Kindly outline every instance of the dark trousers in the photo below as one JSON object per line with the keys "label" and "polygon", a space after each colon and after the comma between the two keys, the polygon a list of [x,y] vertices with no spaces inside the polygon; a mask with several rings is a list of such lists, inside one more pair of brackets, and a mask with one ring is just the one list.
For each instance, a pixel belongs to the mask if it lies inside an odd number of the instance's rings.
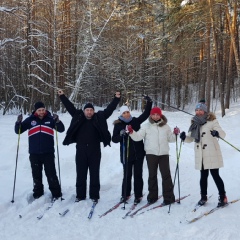
{"label": "dark trousers", "polygon": [[[122,195],[124,198],[125,194],[125,185],[126,187],[126,196],[130,196],[131,194],[132,180],[132,176],[133,174],[134,182],[134,190],[135,198],[139,198],[142,197],[143,183],[142,173],[143,171],[143,163],[144,157],[138,158],[134,156],[133,159],[129,159],[126,164],[127,164],[127,168],[126,169],[126,165],[123,164],[123,174],[122,191]],[[127,183],[126,180],[126,175],[127,177]],[[127,175],[126,173],[127,170]]]}
{"label": "dark trousers", "polygon": [[167,155],[158,156],[150,154],[147,154],[146,157],[148,166],[149,174],[148,183],[148,187],[149,193],[147,198],[153,200],[157,200],[158,198],[158,181],[157,177],[158,165],[160,170],[160,171],[162,179],[162,192],[164,200],[172,202],[175,201],[175,197],[173,191],[173,185],[171,176],[170,171],[169,160],[169,156]]}
{"label": "dark trousers", "polygon": [[[219,169],[210,169],[210,172],[218,189],[219,193],[219,195],[225,195],[225,190],[223,181],[220,176],[219,173]],[[200,183],[201,195],[207,195],[208,177],[209,173],[209,169],[205,169],[200,170]]]}
{"label": "dark trousers", "polygon": [[100,178],[99,173],[100,169],[101,153],[100,145],[91,145],[93,146],[86,144],[79,144],[78,146],[77,144],[76,157],[76,172],[77,176],[76,181],[76,193],[78,198],[86,198],[87,178],[88,171],[89,169],[90,178],[89,195],[91,199],[98,199],[100,198],[99,194],[100,188]]}
{"label": "dark trousers", "polygon": [[37,198],[44,194],[44,187],[42,183],[42,173],[43,167],[44,165],[45,175],[46,175],[49,186],[49,190],[51,191],[53,197],[57,198],[62,196],[62,195],[55,167],[55,161],[54,163],[55,158],[54,153],[48,153],[44,154],[30,154],[30,157],[29,157],[31,165],[32,170],[32,174],[34,186],[33,191],[33,195],[36,199]]}

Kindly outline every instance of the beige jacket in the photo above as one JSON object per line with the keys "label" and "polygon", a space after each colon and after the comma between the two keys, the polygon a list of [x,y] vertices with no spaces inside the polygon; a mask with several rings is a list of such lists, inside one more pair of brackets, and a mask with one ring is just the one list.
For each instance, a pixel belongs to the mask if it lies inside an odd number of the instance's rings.
{"label": "beige jacket", "polygon": [[[218,141],[220,140],[216,137],[212,136],[210,130],[214,130],[218,131],[221,138],[225,138],[226,134],[225,133],[220,126],[217,120],[216,121],[216,116],[212,113],[208,113],[207,123],[203,125],[200,129],[200,142],[195,144],[194,151],[195,149],[195,167],[198,171],[202,169],[202,163],[204,167],[204,169],[215,169],[223,167],[223,160],[219,144]],[[191,132],[189,132],[186,137],[185,142],[189,143],[194,141],[194,138],[190,137],[191,136]]]}
{"label": "beige jacket", "polygon": [[176,135],[172,133],[171,129],[167,123],[167,119],[163,114],[161,121],[157,123],[155,123],[149,116],[149,122],[143,125],[139,131],[137,132],[133,131],[133,133],[129,135],[134,141],[139,141],[143,139],[144,139],[144,148],[146,152],[146,154],[151,154],[159,156],[164,155],[168,155],[169,153],[169,142],[175,142],[176,140]]}

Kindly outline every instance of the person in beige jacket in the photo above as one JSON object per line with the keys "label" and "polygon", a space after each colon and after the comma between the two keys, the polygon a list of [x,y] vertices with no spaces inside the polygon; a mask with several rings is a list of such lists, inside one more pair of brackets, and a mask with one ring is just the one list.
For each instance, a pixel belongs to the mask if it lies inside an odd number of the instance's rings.
{"label": "person in beige jacket", "polygon": [[144,124],[138,132],[134,131],[128,124],[129,136],[135,141],[140,141],[144,139],[144,148],[146,152],[146,157],[149,173],[148,183],[148,187],[149,193],[147,197],[148,203],[151,204],[158,200],[158,181],[157,177],[158,165],[161,173],[162,179],[163,205],[168,205],[171,203],[175,202],[175,197],[173,191],[173,185],[170,171],[169,160],[169,142],[176,142],[176,135],[179,134],[179,129],[175,128],[173,133],[170,127],[167,123],[167,119],[162,113],[161,109],[157,107],[153,107],[151,111],[148,123]]}
{"label": "person in beige jacket", "polygon": [[186,137],[185,131],[180,134],[180,138],[187,143],[195,142],[194,151],[195,149],[195,168],[200,171],[200,182],[201,198],[198,203],[200,205],[204,205],[207,201],[207,194],[208,176],[210,172],[218,189],[219,193],[219,197],[218,208],[227,204],[227,199],[224,184],[219,174],[219,168],[223,167],[223,160],[222,155],[218,141],[218,137],[224,138],[226,134],[222,129],[219,124],[214,113],[207,111],[207,106],[203,103],[199,102],[196,106],[195,111],[195,115],[192,119],[190,128]]}

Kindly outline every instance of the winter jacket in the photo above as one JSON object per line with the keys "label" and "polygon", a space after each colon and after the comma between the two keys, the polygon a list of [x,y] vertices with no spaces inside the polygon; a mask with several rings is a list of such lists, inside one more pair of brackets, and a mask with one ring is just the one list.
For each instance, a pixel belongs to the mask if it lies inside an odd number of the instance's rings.
{"label": "winter jacket", "polygon": [[20,133],[22,133],[28,130],[29,144],[29,152],[30,154],[34,154],[53,153],[54,151],[54,129],[56,128],[58,132],[63,132],[65,129],[63,124],[61,121],[58,123],[55,122],[49,111],[46,111],[46,114],[43,119],[41,119],[36,115],[34,114],[35,110],[30,117],[27,118],[21,123],[16,122],[15,127],[15,133],[18,134],[19,132],[19,127],[20,129]]}
{"label": "winter jacket", "polygon": [[133,133],[129,136],[135,141],[139,141],[143,139],[144,139],[144,148],[146,152],[146,154],[152,154],[158,156],[164,155],[168,155],[169,153],[169,142],[175,142],[176,140],[176,135],[172,133],[171,129],[167,123],[167,118],[163,115],[161,119],[158,123],[154,122],[149,116],[149,122],[143,125],[139,131],[137,132],[133,131]]}
{"label": "winter jacket", "polygon": [[[148,101],[145,109],[143,113],[138,117],[133,117],[131,121],[127,123],[124,122],[119,119],[113,122],[114,126],[112,140],[115,144],[120,142],[120,154],[121,162],[123,162],[123,150],[122,152],[123,146],[123,138],[124,137],[120,136],[120,131],[127,128],[126,127],[127,125],[131,125],[136,132],[140,129],[140,125],[149,117],[152,106],[152,102]],[[144,158],[145,154],[143,141],[142,140],[137,142],[133,141],[130,137],[129,142],[129,146],[127,143],[127,137],[125,137],[125,148],[127,152],[127,144],[128,146],[128,151],[129,161],[133,161],[136,160],[136,156],[138,158]]]}
{"label": "winter jacket", "polygon": [[[204,169],[215,169],[223,167],[223,160],[220,148],[218,141],[218,138],[212,136],[210,130],[214,130],[218,131],[221,138],[225,138],[225,133],[220,126],[217,120],[216,121],[216,117],[213,113],[209,113],[207,119],[207,123],[201,126],[200,129],[200,142],[195,144],[194,151],[195,149],[195,167],[198,171],[202,169],[202,163],[204,167]],[[191,132],[189,132],[186,137],[185,142],[189,143],[194,141],[194,138],[190,137],[191,136]]]}
{"label": "winter jacket", "polygon": [[[83,122],[87,120],[82,109],[78,110],[74,106],[64,94],[60,95],[60,99],[72,117],[72,119],[69,127],[67,131],[66,136],[63,142],[63,145],[68,145],[74,143],[76,143],[76,135],[80,126],[84,123]],[[93,115],[93,124],[96,128],[99,134],[100,138],[100,142],[103,142],[105,148],[108,144],[110,147],[111,135],[109,131],[108,132],[108,127],[106,119],[110,117],[113,112],[116,108],[120,100],[120,98],[115,97],[112,101],[107,107],[107,108],[101,111],[99,111]]]}

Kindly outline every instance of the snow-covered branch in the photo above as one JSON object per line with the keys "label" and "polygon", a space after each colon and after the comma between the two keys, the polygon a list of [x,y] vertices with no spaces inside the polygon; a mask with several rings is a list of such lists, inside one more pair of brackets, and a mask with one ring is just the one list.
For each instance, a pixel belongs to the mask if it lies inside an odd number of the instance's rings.
{"label": "snow-covered branch", "polygon": [[12,13],[16,11],[18,9],[16,8],[12,8],[0,7],[0,12]]}

